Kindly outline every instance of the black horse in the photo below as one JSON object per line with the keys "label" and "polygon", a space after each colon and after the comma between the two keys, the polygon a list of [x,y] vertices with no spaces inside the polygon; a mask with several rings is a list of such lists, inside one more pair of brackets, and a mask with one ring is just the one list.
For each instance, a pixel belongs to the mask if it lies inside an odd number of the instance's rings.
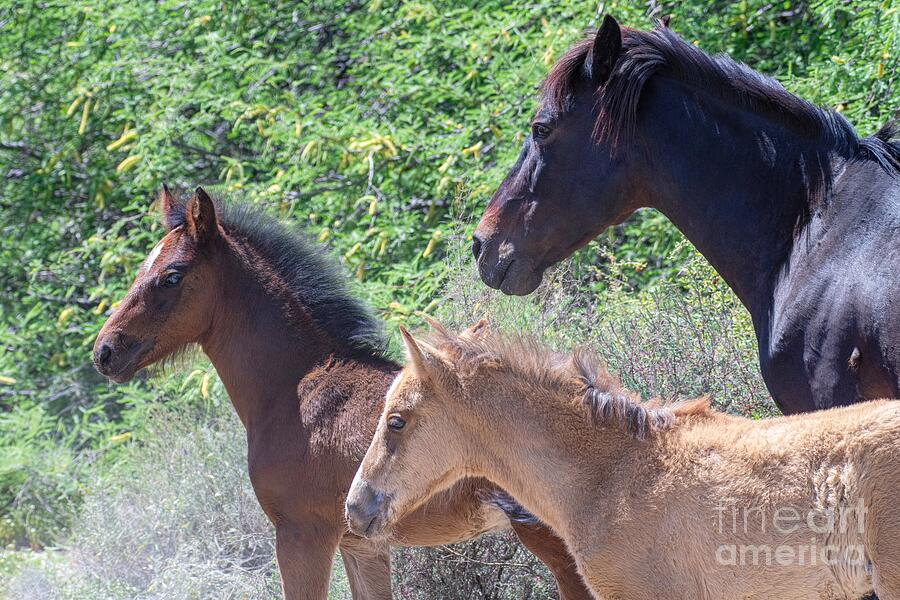
{"label": "black horse", "polygon": [[900,370],[900,145],[891,141],[896,128],[885,127],[873,137],[860,139],[843,116],[814,106],[788,93],[776,82],[724,56],[710,57],[663,26],[649,32],[623,28],[607,16],[595,37],[577,43],[553,67],[543,86],[541,100],[520,156],[486,208],[474,238],[473,248],[484,283],[510,294],[529,294],[539,285],[545,268],[567,257],[611,225],[620,223],[641,206],[661,210],[694,244],[724,278],[750,312],[758,340],[762,374],[777,403],[784,413],[808,411],[874,398],[899,396]]}

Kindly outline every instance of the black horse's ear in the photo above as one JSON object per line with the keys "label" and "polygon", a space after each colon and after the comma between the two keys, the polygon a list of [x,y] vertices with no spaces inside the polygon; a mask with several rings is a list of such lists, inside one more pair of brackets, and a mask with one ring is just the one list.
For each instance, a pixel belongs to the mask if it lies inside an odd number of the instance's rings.
{"label": "black horse's ear", "polygon": [[597,32],[592,48],[591,55],[590,75],[594,84],[600,85],[606,82],[612,73],[617,60],[622,52],[622,43],[621,30],[617,21],[611,15],[606,15],[601,26]]}
{"label": "black horse's ear", "polygon": [[202,187],[198,187],[188,204],[186,218],[189,232],[199,241],[204,241],[214,236],[218,232],[217,223],[218,223],[214,201],[212,199]]}
{"label": "black horse's ear", "polygon": [[660,26],[663,28],[667,29],[669,28],[669,24],[671,20],[671,15],[667,15],[662,17],[659,21]]}
{"label": "black horse's ear", "polygon": [[164,184],[160,193],[158,203],[162,216],[163,224],[168,232],[185,222],[185,206],[177,198],[166,184]]}

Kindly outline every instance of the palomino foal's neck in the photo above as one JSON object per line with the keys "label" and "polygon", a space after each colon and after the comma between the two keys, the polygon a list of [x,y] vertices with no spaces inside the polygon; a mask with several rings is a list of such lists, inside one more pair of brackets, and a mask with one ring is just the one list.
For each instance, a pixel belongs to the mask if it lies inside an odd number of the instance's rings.
{"label": "palomino foal's neck", "polygon": [[[592,423],[583,411],[564,400],[548,405],[546,399],[534,398],[534,390],[526,388],[508,396],[490,391],[478,394],[480,401],[466,403],[473,423],[490,424],[490,430],[469,445],[475,454],[470,457],[470,471],[495,483],[510,494],[528,510],[565,537],[573,523],[573,516],[581,511],[586,501],[594,502],[597,507],[593,514],[606,508],[600,499],[603,495],[614,491],[603,485],[609,464],[624,464],[632,446],[638,442],[625,432],[613,427],[600,427]],[[579,491],[591,489],[591,499],[585,498]]]}
{"label": "palomino foal's neck", "polygon": [[663,81],[647,98],[645,112],[657,116],[642,120],[651,129],[641,135],[649,141],[650,165],[643,179],[650,181],[647,205],[663,212],[709,261],[751,313],[758,330],[767,317],[778,277],[791,252],[797,221],[809,202],[809,192],[804,179],[804,160],[800,152],[809,152],[816,140],[802,139],[784,125],[713,98],[705,98],[702,109],[693,98],[699,93],[677,82]]}
{"label": "palomino foal's neck", "polygon": [[292,306],[293,320],[285,314],[285,305],[294,302],[289,298],[276,296],[264,285],[260,275],[238,255],[229,244],[223,241],[224,248],[217,265],[221,272],[219,296],[210,327],[200,344],[216,369],[243,424],[249,429],[252,423],[260,418],[269,419],[287,418],[297,414],[296,386],[305,375],[335,350],[332,340],[310,319],[303,307]]}

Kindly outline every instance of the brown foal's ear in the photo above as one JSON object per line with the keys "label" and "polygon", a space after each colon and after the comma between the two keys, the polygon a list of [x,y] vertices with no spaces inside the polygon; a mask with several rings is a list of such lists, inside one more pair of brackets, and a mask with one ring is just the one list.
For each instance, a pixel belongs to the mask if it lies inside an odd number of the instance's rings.
{"label": "brown foal's ear", "polygon": [[185,217],[185,206],[179,201],[166,184],[163,184],[158,201],[163,220],[163,224],[167,231],[170,231],[176,227],[184,223]]}
{"label": "brown foal's ear", "polygon": [[415,371],[421,378],[433,381],[445,381],[452,380],[453,375],[449,365],[445,361],[436,349],[426,343],[416,340],[405,327],[400,326],[400,330],[410,363]]}
{"label": "brown foal's ear", "polygon": [[590,57],[591,63],[588,68],[593,83],[598,86],[605,83],[609,78],[622,51],[622,42],[620,26],[612,16],[606,15],[595,37]]}
{"label": "brown foal's ear", "polygon": [[213,200],[205,191],[202,187],[198,187],[188,204],[186,212],[186,220],[189,232],[193,237],[199,241],[204,241],[210,239],[216,235],[217,231],[217,218],[215,206]]}

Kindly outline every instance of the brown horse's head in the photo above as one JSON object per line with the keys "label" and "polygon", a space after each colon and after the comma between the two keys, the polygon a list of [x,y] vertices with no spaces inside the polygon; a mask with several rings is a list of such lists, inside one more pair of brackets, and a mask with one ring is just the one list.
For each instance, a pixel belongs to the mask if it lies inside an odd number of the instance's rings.
{"label": "brown horse's head", "polygon": [[199,341],[210,325],[216,298],[213,267],[214,247],[221,238],[214,202],[201,187],[185,202],[180,202],[164,187],[160,201],[167,233],[146,258],[126,296],[101,330],[94,344],[93,357],[95,366],[101,374],[119,383],[127,381],[140,369],[155,363],[189,344]]}
{"label": "brown horse's head", "polygon": [[[371,444],[349,491],[345,507],[347,520],[352,532],[365,537],[378,537],[386,533],[396,521],[463,477],[469,446],[467,432],[472,428],[458,418],[454,407],[460,402],[461,388],[449,357],[430,345],[415,340],[401,327],[409,363],[399,375],[387,393],[385,407]],[[484,335],[485,325],[483,321],[462,334],[472,336]]]}
{"label": "brown horse's head", "polygon": [[555,64],[543,86],[542,101],[532,120],[531,131],[516,162],[490,201],[474,234],[473,249],[481,277],[486,284],[509,294],[526,295],[540,284],[545,269],[570,255],[611,225],[621,222],[634,210],[633,192],[626,184],[626,164],[611,142],[595,135],[603,125],[595,99],[609,79],[622,53],[622,30],[614,19],[607,16],[595,37],[576,44]]}

